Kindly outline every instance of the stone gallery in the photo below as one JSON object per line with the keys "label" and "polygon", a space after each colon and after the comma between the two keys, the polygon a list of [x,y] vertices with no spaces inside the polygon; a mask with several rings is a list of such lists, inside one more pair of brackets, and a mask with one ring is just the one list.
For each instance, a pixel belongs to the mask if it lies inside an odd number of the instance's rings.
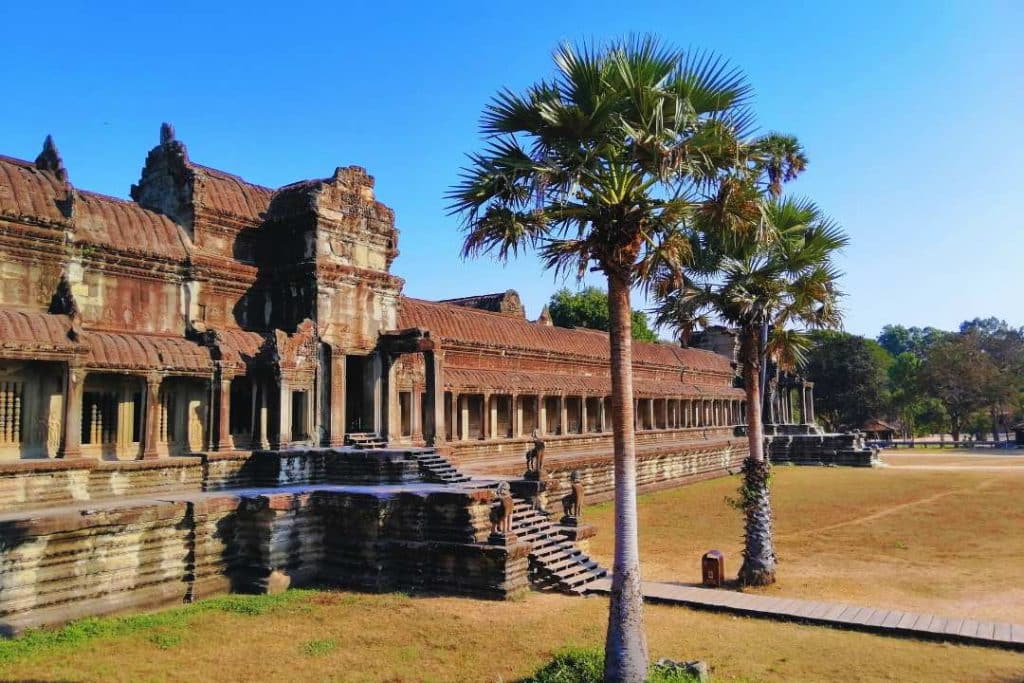
{"label": "stone gallery", "polygon": [[[605,572],[582,551],[588,531],[579,520],[580,503],[609,497],[612,489],[608,339],[603,332],[553,327],[546,315],[528,321],[515,291],[431,303],[402,296],[403,281],[390,271],[400,247],[392,210],[374,198],[373,179],[360,167],[337,168],[332,176],[270,189],[195,163],[166,123],[127,202],[76,188],[50,138],[34,162],[0,157],[0,627],[5,632],[80,616],[180,602],[225,591],[263,591],[312,581],[381,591],[393,588],[504,597],[534,585],[574,591]],[[734,472],[746,456],[743,391],[736,387],[732,353],[637,342],[633,345],[639,486],[646,489]],[[561,524],[548,512],[561,502],[567,512]],[[536,466],[524,476],[524,454],[530,449]]]}

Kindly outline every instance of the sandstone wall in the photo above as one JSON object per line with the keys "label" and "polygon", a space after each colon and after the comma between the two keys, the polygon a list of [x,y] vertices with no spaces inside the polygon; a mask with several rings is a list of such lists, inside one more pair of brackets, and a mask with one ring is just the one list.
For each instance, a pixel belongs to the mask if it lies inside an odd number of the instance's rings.
{"label": "sandstone wall", "polygon": [[836,465],[870,467],[878,462],[878,449],[865,447],[863,436],[853,433],[843,434],[798,434],[778,435],[770,437],[767,453],[774,464],[787,463],[805,465]]}
{"label": "sandstone wall", "polygon": [[251,492],[199,494],[162,501],[148,500],[87,508],[63,508],[0,516],[0,633],[11,634],[33,626],[65,622],[74,618],[176,604],[228,592],[269,592],[292,586],[323,584],[378,591],[399,590],[506,598],[526,589],[528,544],[497,546],[487,544],[493,493],[487,489],[455,490],[423,484],[411,488],[309,487],[269,493]]}
{"label": "sandstone wall", "polygon": [[91,460],[49,460],[39,461],[25,460],[0,464],[0,514],[11,511],[44,508],[132,496],[153,496],[202,491],[204,472],[202,460],[197,457],[177,457],[170,460],[113,462]]}
{"label": "sandstone wall", "polygon": [[76,510],[17,518],[5,517],[0,525],[0,631],[10,634],[35,625],[61,622],[81,617],[182,602],[189,593],[190,525],[187,502],[151,502],[88,510]]}

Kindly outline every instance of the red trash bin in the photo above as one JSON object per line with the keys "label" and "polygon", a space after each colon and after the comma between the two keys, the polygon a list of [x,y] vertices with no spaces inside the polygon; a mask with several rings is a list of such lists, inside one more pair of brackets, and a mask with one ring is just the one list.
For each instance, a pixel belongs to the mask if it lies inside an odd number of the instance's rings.
{"label": "red trash bin", "polygon": [[724,556],[722,552],[718,550],[711,550],[704,554],[702,560],[702,579],[704,586],[716,588],[721,586],[724,581],[725,570],[724,563]]}

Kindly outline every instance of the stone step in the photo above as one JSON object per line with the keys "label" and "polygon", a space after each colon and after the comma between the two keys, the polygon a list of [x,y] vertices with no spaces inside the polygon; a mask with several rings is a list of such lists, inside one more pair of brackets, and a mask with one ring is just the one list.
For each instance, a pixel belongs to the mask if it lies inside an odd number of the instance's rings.
{"label": "stone step", "polygon": [[513,514],[513,531],[521,541],[531,543],[529,577],[536,588],[543,590],[553,590],[582,594],[587,584],[606,576],[607,572],[579,548],[565,539],[552,521],[550,515],[536,509],[527,500],[515,499]]}
{"label": "stone step", "polygon": [[597,568],[597,564],[581,553],[579,555],[563,553],[563,559],[550,562],[545,565],[545,569],[553,573],[558,573],[564,569],[569,569],[581,565],[587,568]]}

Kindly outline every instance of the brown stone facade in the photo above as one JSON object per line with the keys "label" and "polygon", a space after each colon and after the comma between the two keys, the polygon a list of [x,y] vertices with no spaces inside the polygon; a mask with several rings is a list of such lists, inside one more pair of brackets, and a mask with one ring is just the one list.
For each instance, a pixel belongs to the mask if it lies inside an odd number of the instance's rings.
{"label": "brown stone facade", "polygon": [[[461,462],[521,449],[535,430],[558,452],[610,445],[608,343],[605,333],[556,328],[544,321],[528,321],[515,291],[431,303],[401,296],[403,281],[390,273],[399,248],[392,210],[375,199],[373,178],[359,167],[338,168],[331,176],[270,189],[195,163],[166,123],[126,201],[75,188],[51,138],[35,162],[0,157],[0,456],[0,461],[55,459],[138,460],[260,449],[343,445],[347,434],[368,433],[395,444],[434,445]],[[655,442],[706,442],[707,432],[743,424],[744,406],[728,357],[667,344],[635,344],[637,428]]]}

